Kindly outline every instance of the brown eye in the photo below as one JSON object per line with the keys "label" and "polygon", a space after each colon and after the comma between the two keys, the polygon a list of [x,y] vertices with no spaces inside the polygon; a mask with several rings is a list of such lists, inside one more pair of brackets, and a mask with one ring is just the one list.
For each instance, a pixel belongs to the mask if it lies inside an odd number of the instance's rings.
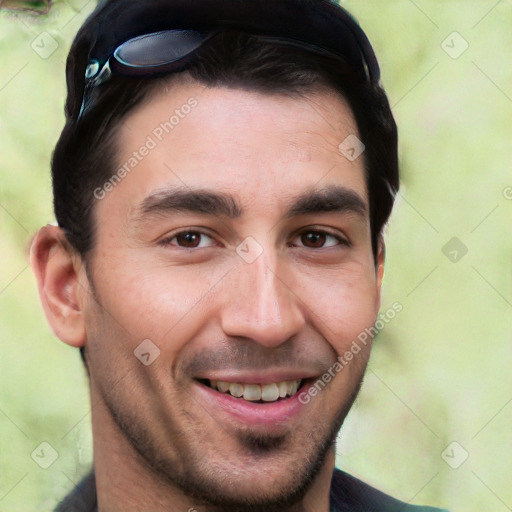
{"label": "brown eye", "polygon": [[346,240],[336,235],[323,231],[312,230],[308,231],[304,231],[296,236],[296,240],[300,240],[293,246],[300,246],[311,249],[319,249],[332,247],[340,245],[348,246],[349,244]]}
{"label": "brown eye", "polygon": [[204,233],[196,231],[182,231],[162,240],[159,245],[168,246],[169,245],[182,248],[191,249],[210,247],[216,244],[215,243],[214,239],[208,235]]}
{"label": "brown eye", "polygon": [[309,232],[301,235],[301,241],[304,246],[314,248],[322,248],[325,243],[327,236],[325,233],[315,232]]}
{"label": "brown eye", "polygon": [[178,246],[189,248],[194,248],[198,247],[201,241],[201,234],[194,232],[186,232],[184,233],[178,234],[175,238]]}

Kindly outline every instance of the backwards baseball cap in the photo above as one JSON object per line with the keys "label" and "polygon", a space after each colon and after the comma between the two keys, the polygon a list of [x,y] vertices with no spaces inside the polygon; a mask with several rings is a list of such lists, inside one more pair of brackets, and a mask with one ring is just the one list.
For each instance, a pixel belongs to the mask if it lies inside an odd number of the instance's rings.
{"label": "backwards baseball cap", "polygon": [[193,59],[195,54],[209,39],[226,30],[240,31],[280,45],[299,47],[308,51],[330,56],[343,62],[363,81],[378,85],[380,78],[380,72],[376,57],[368,39],[359,25],[347,11],[331,0],[102,0],[76,35],[68,57],[67,68],[68,97],[66,108],[68,120],[76,121],[93,109],[95,94],[101,94],[101,85],[108,81],[113,74],[136,77],[152,77],[184,70]]}

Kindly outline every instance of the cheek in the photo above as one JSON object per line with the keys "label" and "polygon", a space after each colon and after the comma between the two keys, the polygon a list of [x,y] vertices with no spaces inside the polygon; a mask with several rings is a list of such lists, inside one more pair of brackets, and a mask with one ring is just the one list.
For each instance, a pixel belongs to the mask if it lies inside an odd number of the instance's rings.
{"label": "cheek", "polygon": [[302,274],[296,288],[297,294],[311,314],[311,323],[315,325],[317,330],[328,340],[337,352],[344,351],[360,334],[373,325],[377,316],[379,307],[379,291],[374,268],[355,266],[327,274],[319,275]]}
{"label": "cheek", "polygon": [[148,265],[135,259],[124,258],[126,264],[110,270],[108,279],[98,286],[98,293],[102,300],[102,305],[111,315],[125,339],[129,337],[129,342],[133,349],[145,339],[149,339],[161,348],[170,352],[178,352],[185,342],[192,338],[205,319],[205,306],[222,274],[222,269],[201,272],[190,266],[179,267],[175,266],[148,268]]}
{"label": "cheek", "polygon": [[[110,262],[120,261],[124,264],[112,264],[107,268],[97,267],[95,283],[109,322],[116,338],[123,340],[121,349],[130,353],[145,339],[149,339],[165,352],[170,361],[217,315],[221,315],[223,307],[232,303],[234,295],[236,270],[230,261],[213,265],[150,265],[138,259],[134,253],[111,258]],[[329,269],[295,264],[282,268],[282,278],[290,292],[288,298],[296,303],[309,323],[328,341],[337,352],[341,352],[367,328],[372,326],[378,312],[378,292],[377,279],[373,265],[370,261],[363,263],[347,263],[343,268]]]}

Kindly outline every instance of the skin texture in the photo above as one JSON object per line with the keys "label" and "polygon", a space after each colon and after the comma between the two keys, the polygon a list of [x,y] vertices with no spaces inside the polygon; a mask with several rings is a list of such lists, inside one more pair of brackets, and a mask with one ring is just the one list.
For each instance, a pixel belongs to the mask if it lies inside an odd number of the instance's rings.
{"label": "skin texture", "polygon": [[[97,234],[87,273],[83,261],[69,248],[59,227],[47,226],[38,233],[32,246],[32,261],[48,321],[59,339],[75,347],[85,346],[90,373],[95,466],[100,511],[165,510],[228,510],[328,512],[330,479],[334,465],[334,438],[359,389],[370,352],[370,343],[311,401],[273,422],[247,421],[220,408],[210,389],[196,379],[218,379],[236,382],[276,382],[290,378],[317,378],[324,374],[365,328],[372,326],[379,310],[384,251],[373,261],[363,157],[348,161],[337,148],[349,134],[357,134],[356,124],[347,104],[335,93],[323,89],[300,99],[225,88],[207,88],[183,78],[169,83],[168,87],[128,116],[118,134],[118,162],[121,167],[164,120],[193,97],[198,103],[95,207]],[[237,217],[163,208],[154,206],[165,194],[177,189],[187,192],[200,190],[229,195],[239,211]],[[360,199],[364,211],[347,208],[290,215],[285,214],[300,195],[339,188]],[[148,367],[133,354],[142,341],[149,339],[161,352]],[[248,264],[236,249],[242,247],[258,257]],[[144,213],[142,203],[151,195],[153,207]],[[239,245],[251,236],[249,245]]]}

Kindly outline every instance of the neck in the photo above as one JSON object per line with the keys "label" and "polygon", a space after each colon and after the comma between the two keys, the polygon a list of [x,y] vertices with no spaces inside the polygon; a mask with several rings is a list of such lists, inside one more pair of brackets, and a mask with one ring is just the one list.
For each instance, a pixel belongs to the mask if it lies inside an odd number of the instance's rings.
{"label": "neck", "polygon": [[[93,405],[92,419],[95,472],[99,512],[129,512],[143,509],[155,512],[174,510],[180,510],[192,512],[208,512],[218,510],[205,504],[201,505],[194,503],[193,498],[184,494],[179,488],[157,478],[126,438],[116,423],[104,402],[91,383],[91,397]],[[329,495],[335,456],[333,447],[329,452],[322,468],[301,503],[289,509],[278,508],[283,512],[329,512]]]}

